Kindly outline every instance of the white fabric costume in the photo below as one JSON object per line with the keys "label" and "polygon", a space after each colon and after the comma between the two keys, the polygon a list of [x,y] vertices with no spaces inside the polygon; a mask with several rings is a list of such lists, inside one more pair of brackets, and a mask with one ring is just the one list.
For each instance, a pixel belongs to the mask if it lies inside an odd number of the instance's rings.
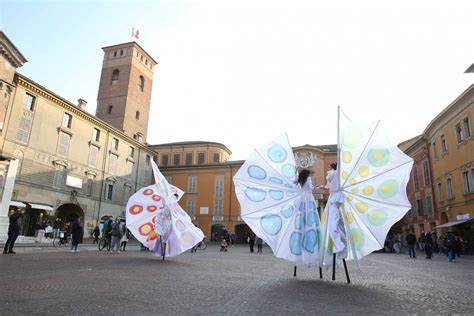
{"label": "white fabric costume", "polygon": [[346,254],[346,235],[344,225],[339,208],[344,201],[344,196],[339,187],[339,183],[336,170],[330,169],[327,174],[327,182],[326,187],[329,191],[329,196],[326,208],[328,213],[328,231],[329,235],[333,242],[334,247],[333,252],[337,254],[338,258],[345,258]]}
{"label": "white fabric costume", "polygon": [[319,264],[321,234],[319,229],[320,223],[315,201],[312,194],[312,184],[309,178],[303,187],[296,183],[297,176],[294,155],[286,134],[276,139],[255,150],[245,162],[233,178],[237,197],[241,207],[241,217],[258,237],[262,238],[272,249],[275,256],[299,264],[303,264],[309,266]]}
{"label": "white fabric costume", "polygon": [[[127,204],[126,213],[127,226],[134,236],[144,245],[153,251],[154,255],[170,257],[178,255],[187,250],[190,249],[204,238],[202,231],[193,224],[190,217],[179,205],[178,201],[184,193],[180,189],[169,184],[164,176],[163,176],[155,163],[151,161],[152,166],[155,179],[155,184],[149,186],[141,189],[131,196]],[[164,253],[161,246],[166,243],[166,247]]]}

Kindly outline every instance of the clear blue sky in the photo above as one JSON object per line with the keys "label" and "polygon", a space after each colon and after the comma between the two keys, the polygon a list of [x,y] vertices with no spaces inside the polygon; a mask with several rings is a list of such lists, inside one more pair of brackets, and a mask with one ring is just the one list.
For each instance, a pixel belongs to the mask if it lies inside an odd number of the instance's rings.
{"label": "clear blue sky", "polygon": [[431,119],[474,82],[474,74],[462,73],[474,60],[474,1],[457,1],[452,3],[437,1],[339,1],[335,4],[324,1],[39,1],[0,1],[0,21],[2,29],[29,61],[18,71],[74,103],[80,96],[89,102],[88,111],[94,113],[103,54],[101,47],[131,41],[131,27],[139,28],[141,37],[138,42],[159,64],[155,71],[148,143],[194,140],[207,140],[225,143],[234,153],[231,159],[245,159],[251,150],[287,131],[292,145],[336,143],[336,108],[339,104],[350,117],[362,120],[382,119],[388,132],[397,143],[421,133]]}

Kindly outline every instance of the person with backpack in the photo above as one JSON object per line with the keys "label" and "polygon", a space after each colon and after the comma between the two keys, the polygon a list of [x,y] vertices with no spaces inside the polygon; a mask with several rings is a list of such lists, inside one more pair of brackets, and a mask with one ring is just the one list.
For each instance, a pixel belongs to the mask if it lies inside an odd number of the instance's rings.
{"label": "person with backpack", "polygon": [[121,224],[120,217],[117,217],[112,225],[111,238],[112,238],[111,249],[112,252],[120,253],[120,245],[123,234],[124,236],[125,230],[124,232],[125,225]]}

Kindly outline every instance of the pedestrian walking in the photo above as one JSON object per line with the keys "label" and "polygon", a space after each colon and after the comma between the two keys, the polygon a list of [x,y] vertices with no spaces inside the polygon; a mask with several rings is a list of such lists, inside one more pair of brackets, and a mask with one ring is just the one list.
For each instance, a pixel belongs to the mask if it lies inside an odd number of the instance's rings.
{"label": "pedestrian walking", "polygon": [[259,237],[258,236],[256,240],[257,248],[257,253],[262,253],[263,243],[263,239]]}
{"label": "pedestrian walking", "polygon": [[234,247],[234,244],[236,240],[236,236],[235,232],[231,234],[230,237],[231,246]]}
{"label": "pedestrian walking", "polygon": [[419,246],[419,250],[421,251],[424,251],[425,235],[425,233],[426,232],[422,231],[418,239]]}
{"label": "pedestrian walking", "polygon": [[95,244],[99,242],[100,230],[97,224],[94,229],[92,234],[94,239],[93,242],[93,244]]}
{"label": "pedestrian walking", "polygon": [[126,246],[128,241],[131,236],[131,234],[129,230],[125,227],[125,232],[122,237],[121,242],[121,250],[124,251],[126,250]]}
{"label": "pedestrian walking", "polygon": [[415,247],[416,241],[416,237],[411,230],[408,235],[406,237],[406,241],[408,245],[409,249],[409,257],[412,258],[416,258]]}
{"label": "pedestrian walking", "polygon": [[453,234],[451,233],[450,233],[447,238],[447,247],[448,261],[451,262],[456,262],[455,257],[455,238]]}
{"label": "pedestrian walking", "polygon": [[[13,250],[14,245],[20,231],[21,221],[24,212],[21,212],[19,208],[15,206],[13,209],[13,213],[9,218],[8,238],[5,244],[3,254],[16,254]],[[32,207],[28,204],[27,203],[26,209],[30,208]]]}
{"label": "pedestrian walking", "polygon": [[120,218],[118,217],[117,217],[112,225],[111,238],[112,238],[111,249],[112,252],[120,253],[120,245],[121,239],[124,233],[124,225],[120,222]]}
{"label": "pedestrian walking", "polygon": [[433,245],[432,237],[430,232],[427,232],[425,235],[424,241],[425,245],[425,249],[426,259],[431,259],[432,255],[432,243]]}
{"label": "pedestrian walking", "polygon": [[250,251],[251,252],[253,253],[254,251],[254,247],[256,236],[253,232],[250,232],[249,238],[247,239],[249,239]]}
{"label": "pedestrian walking", "polygon": [[53,238],[57,238],[60,230],[62,226],[62,220],[58,217],[57,217],[54,222],[53,225]]}
{"label": "pedestrian walking", "polygon": [[77,249],[78,245],[81,241],[83,236],[83,228],[81,224],[80,218],[78,217],[73,223],[71,227],[71,248],[70,252],[79,252],[81,251]]}

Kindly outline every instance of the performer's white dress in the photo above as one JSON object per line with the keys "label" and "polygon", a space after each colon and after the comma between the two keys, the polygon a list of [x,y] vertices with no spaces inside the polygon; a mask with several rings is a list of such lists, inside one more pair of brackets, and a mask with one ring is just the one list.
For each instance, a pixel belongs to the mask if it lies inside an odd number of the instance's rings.
{"label": "performer's white dress", "polygon": [[330,170],[327,174],[327,182],[326,187],[329,191],[329,195],[327,207],[328,217],[328,232],[333,242],[334,247],[333,252],[337,254],[338,258],[346,258],[346,236],[343,219],[342,219],[339,207],[344,201],[344,196],[339,187],[338,175],[336,170]]}

